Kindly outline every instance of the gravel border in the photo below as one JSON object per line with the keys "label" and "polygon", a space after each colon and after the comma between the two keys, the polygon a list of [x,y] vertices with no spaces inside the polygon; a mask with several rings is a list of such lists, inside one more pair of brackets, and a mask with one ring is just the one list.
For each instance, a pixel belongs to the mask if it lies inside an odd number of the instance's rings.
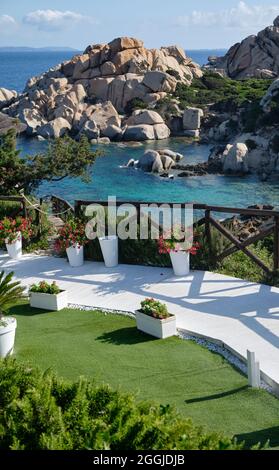
{"label": "gravel border", "polygon": [[[247,364],[230,351],[224,346],[220,346],[212,341],[196,336],[188,334],[185,330],[181,329],[177,329],[177,335],[180,339],[189,341],[193,341],[197,344],[207,349],[212,352],[216,353],[220,355],[236,368],[241,371],[244,375],[248,376]],[[98,307],[78,305],[69,303],[67,308],[75,310],[86,311],[101,311],[104,315],[109,314],[124,316],[135,319],[135,314],[131,312]],[[271,387],[265,382],[261,380],[260,388],[263,389],[269,393],[276,396]]]}
{"label": "gravel border", "polygon": [[135,315],[131,312],[124,311],[106,308],[89,306],[85,306],[76,304],[72,304],[70,303],[66,308],[71,309],[83,311],[99,311],[103,313],[103,314],[107,314],[107,313],[116,315],[125,316],[135,319]]}

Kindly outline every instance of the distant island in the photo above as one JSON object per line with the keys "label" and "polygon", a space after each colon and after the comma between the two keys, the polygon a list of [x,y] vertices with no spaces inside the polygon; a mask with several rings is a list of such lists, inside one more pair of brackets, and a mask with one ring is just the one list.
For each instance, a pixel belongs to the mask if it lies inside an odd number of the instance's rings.
{"label": "distant island", "polygon": [[32,47],[19,47],[8,46],[4,47],[0,47],[0,52],[61,52],[65,51],[72,52],[78,52],[78,50],[70,47],[54,47],[56,46],[50,47],[42,47],[38,48]]}

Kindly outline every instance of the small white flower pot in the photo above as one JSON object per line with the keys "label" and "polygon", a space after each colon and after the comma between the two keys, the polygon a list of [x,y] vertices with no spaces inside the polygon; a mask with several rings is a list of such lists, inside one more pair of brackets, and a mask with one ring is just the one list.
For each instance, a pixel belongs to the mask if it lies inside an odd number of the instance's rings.
{"label": "small white flower pot", "polygon": [[30,306],[35,308],[52,311],[60,311],[68,306],[68,295],[67,291],[62,291],[58,294],[54,295],[55,294],[50,294],[35,292],[30,292]]}
{"label": "small white flower pot", "polygon": [[175,276],[185,276],[189,274],[190,270],[190,256],[189,252],[181,251],[176,252],[171,250],[170,255],[172,265]]}
{"label": "small white flower pot", "polygon": [[68,248],[66,250],[69,262],[71,267],[79,267],[83,265],[84,263],[84,248],[85,247],[76,245]]}
{"label": "small white flower pot", "polygon": [[[4,317],[4,319],[0,321],[0,357],[3,358],[8,356],[12,354],[13,353],[17,323],[16,319],[12,317]],[[2,327],[1,325],[1,321],[4,323]]]}
{"label": "small white flower pot", "polygon": [[154,318],[145,314],[139,310],[135,312],[136,316],[137,329],[141,331],[157,338],[164,339],[176,335],[176,317],[173,315],[166,319],[160,319]]}
{"label": "small white flower pot", "polygon": [[9,255],[12,259],[19,259],[22,255],[22,237],[21,232],[18,232],[17,239],[12,243],[8,243],[7,240],[5,241],[7,250]]}
{"label": "small white flower pot", "polygon": [[110,268],[115,267],[118,265],[118,237],[116,236],[111,236],[107,237],[103,237],[99,238],[99,240],[104,260],[105,264],[105,266]]}

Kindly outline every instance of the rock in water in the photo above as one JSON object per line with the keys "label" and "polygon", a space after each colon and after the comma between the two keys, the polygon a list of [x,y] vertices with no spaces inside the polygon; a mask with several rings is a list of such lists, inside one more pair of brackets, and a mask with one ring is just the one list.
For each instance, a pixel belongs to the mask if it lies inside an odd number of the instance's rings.
{"label": "rock in water", "polygon": [[228,144],[224,153],[223,154],[224,159],[223,162],[223,170],[225,173],[240,174],[244,174],[249,172],[247,160],[248,156],[248,149],[245,143],[238,143],[233,145]]}
{"label": "rock in water", "polygon": [[279,63],[278,59],[279,53],[279,15],[274,21],[273,26],[270,26],[261,31],[256,35],[252,35],[244,39],[243,41],[232,46],[224,57],[214,58],[212,65],[214,68],[223,69],[230,78],[235,79],[240,79],[252,77],[259,78],[275,78],[279,76]]}

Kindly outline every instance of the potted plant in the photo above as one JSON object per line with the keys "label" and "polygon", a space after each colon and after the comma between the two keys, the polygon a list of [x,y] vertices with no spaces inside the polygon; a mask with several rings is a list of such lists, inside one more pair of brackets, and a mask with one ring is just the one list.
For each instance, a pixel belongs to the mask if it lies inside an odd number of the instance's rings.
{"label": "potted plant", "polygon": [[101,249],[105,264],[105,266],[110,268],[114,267],[118,265],[118,237],[116,236],[108,236],[106,237],[100,237],[99,240]]}
{"label": "potted plant", "polygon": [[30,306],[35,308],[53,311],[58,311],[63,309],[67,307],[68,303],[68,298],[67,291],[63,290],[59,288],[55,281],[50,284],[49,285],[46,281],[42,281],[38,284],[34,284],[30,287],[29,291],[30,297]]}
{"label": "potted plant", "polygon": [[200,247],[199,243],[193,240],[193,233],[191,228],[186,229],[179,227],[175,227],[159,236],[158,243],[159,254],[169,254],[170,256],[174,273],[177,276],[185,276],[189,274],[190,270],[190,255],[196,255]]}
{"label": "potted plant", "polygon": [[176,317],[169,313],[166,305],[152,298],[148,298],[141,302],[141,309],[136,312],[137,329],[157,338],[161,338],[161,339],[176,335]]}
{"label": "potted plant", "polygon": [[12,272],[6,275],[3,270],[0,274],[0,357],[3,358],[13,353],[17,323],[16,319],[11,316],[6,316],[9,306],[24,297],[24,288],[20,286],[20,282],[13,282],[12,280],[14,273]]}
{"label": "potted plant", "polygon": [[84,261],[84,247],[88,240],[86,236],[84,223],[76,219],[72,219],[65,223],[65,225],[59,230],[58,234],[58,238],[55,245],[57,252],[66,251],[70,265],[73,267],[79,267],[83,265]]}
{"label": "potted plant", "polygon": [[22,239],[28,240],[32,234],[31,223],[30,219],[19,216],[15,218],[6,217],[0,221],[0,238],[2,243],[5,242],[6,246],[9,256],[13,259],[19,259],[22,255]]}

